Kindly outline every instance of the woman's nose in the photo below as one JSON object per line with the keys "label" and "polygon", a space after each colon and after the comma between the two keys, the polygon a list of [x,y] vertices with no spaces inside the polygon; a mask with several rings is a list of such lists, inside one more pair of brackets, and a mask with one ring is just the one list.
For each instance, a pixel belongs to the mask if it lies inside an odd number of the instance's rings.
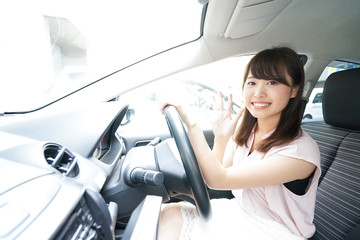
{"label": "woman's nose", "polygon": [[265,86],[262,85],[264,84],[258,84],[255,89],[254,94],[256,97],[264,97],[266,95],[266,91]]}

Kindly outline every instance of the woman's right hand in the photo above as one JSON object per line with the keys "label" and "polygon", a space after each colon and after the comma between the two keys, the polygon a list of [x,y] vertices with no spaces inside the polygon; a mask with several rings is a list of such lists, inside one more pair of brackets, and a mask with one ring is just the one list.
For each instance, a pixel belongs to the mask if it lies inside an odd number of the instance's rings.
{"label": "woman's right hand", "polygon": [[168,106],[170,105],[175,107],[177,110],[181,118],[184,123],[188,128],[197,123],[195,117],[190,117],[190,116],[181,104],[178,104],[166,102],[162,102],[161,104],[160,102],[160,109],[163,114],[164,114],[164,109]]}

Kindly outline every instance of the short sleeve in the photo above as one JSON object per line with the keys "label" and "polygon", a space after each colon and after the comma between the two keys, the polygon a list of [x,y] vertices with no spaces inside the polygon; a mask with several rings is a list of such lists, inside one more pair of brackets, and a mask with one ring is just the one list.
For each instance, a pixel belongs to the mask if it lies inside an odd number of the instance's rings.
{"label": "short sleeve", "polygon": [[303,131],[302,135],[298,138],[288,144],[271,148],[267,153],[265,157],[268,157],[274,155],[281,155],[294,158],[301,159],[314,164],[318,167],[320,167],[320,152],[317,143],[307,133]]}

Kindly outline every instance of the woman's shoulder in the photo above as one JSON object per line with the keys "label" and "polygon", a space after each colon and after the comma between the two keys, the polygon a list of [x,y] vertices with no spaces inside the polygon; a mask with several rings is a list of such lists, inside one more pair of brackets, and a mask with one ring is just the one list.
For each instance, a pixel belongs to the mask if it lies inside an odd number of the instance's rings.
{"label": "woman's shoulder", "polygon": [[299,137],[294,140],[295,142],[295,143],[307,146],[311,148],[317,148],[318,150],[318,146],[317,143],[308,133],[303,130],[300,131]]}
{"label": "woman's shoulder", "polygon": [[295,158],[303,159],[307,161],[308,161],[318,164],[320,160],[320,152],[318,146],[316,142],[309,134],[302,130],[298,137],[293,140],[287,144],[281,145],[282,146],[277,146],[272,148],[268,151],[267,156],[278,154]]}
{"label": "woman's shoulder", "polygon": [[275,149],[278,148],[282,149],[283,148],[303,148],[300,150],[313,149],[318,149],[318,146],[316,142],[309,134],[302,130],[301,129],[297,137],[291,141],[286,144],[274,147]]}

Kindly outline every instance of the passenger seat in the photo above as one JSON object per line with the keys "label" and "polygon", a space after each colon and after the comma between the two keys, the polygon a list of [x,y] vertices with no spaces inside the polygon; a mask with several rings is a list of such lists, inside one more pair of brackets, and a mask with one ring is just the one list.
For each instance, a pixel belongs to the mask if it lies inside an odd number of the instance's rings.
{"label": "passenger seat", "polygon": [[359,229],[360,219],[360,69],[353,69],[334,73],[329,76],[325,83],[323,94],[323,111],[324,121],[312,122],[303,123],[302,128],[316,140],[319,146],[321,154],[321,162],[322,174],[320,178],[316,202],[314,222],[316,226],[316,232],[311,239],[331,240],[342,239],[360,239],[360,233]]}

